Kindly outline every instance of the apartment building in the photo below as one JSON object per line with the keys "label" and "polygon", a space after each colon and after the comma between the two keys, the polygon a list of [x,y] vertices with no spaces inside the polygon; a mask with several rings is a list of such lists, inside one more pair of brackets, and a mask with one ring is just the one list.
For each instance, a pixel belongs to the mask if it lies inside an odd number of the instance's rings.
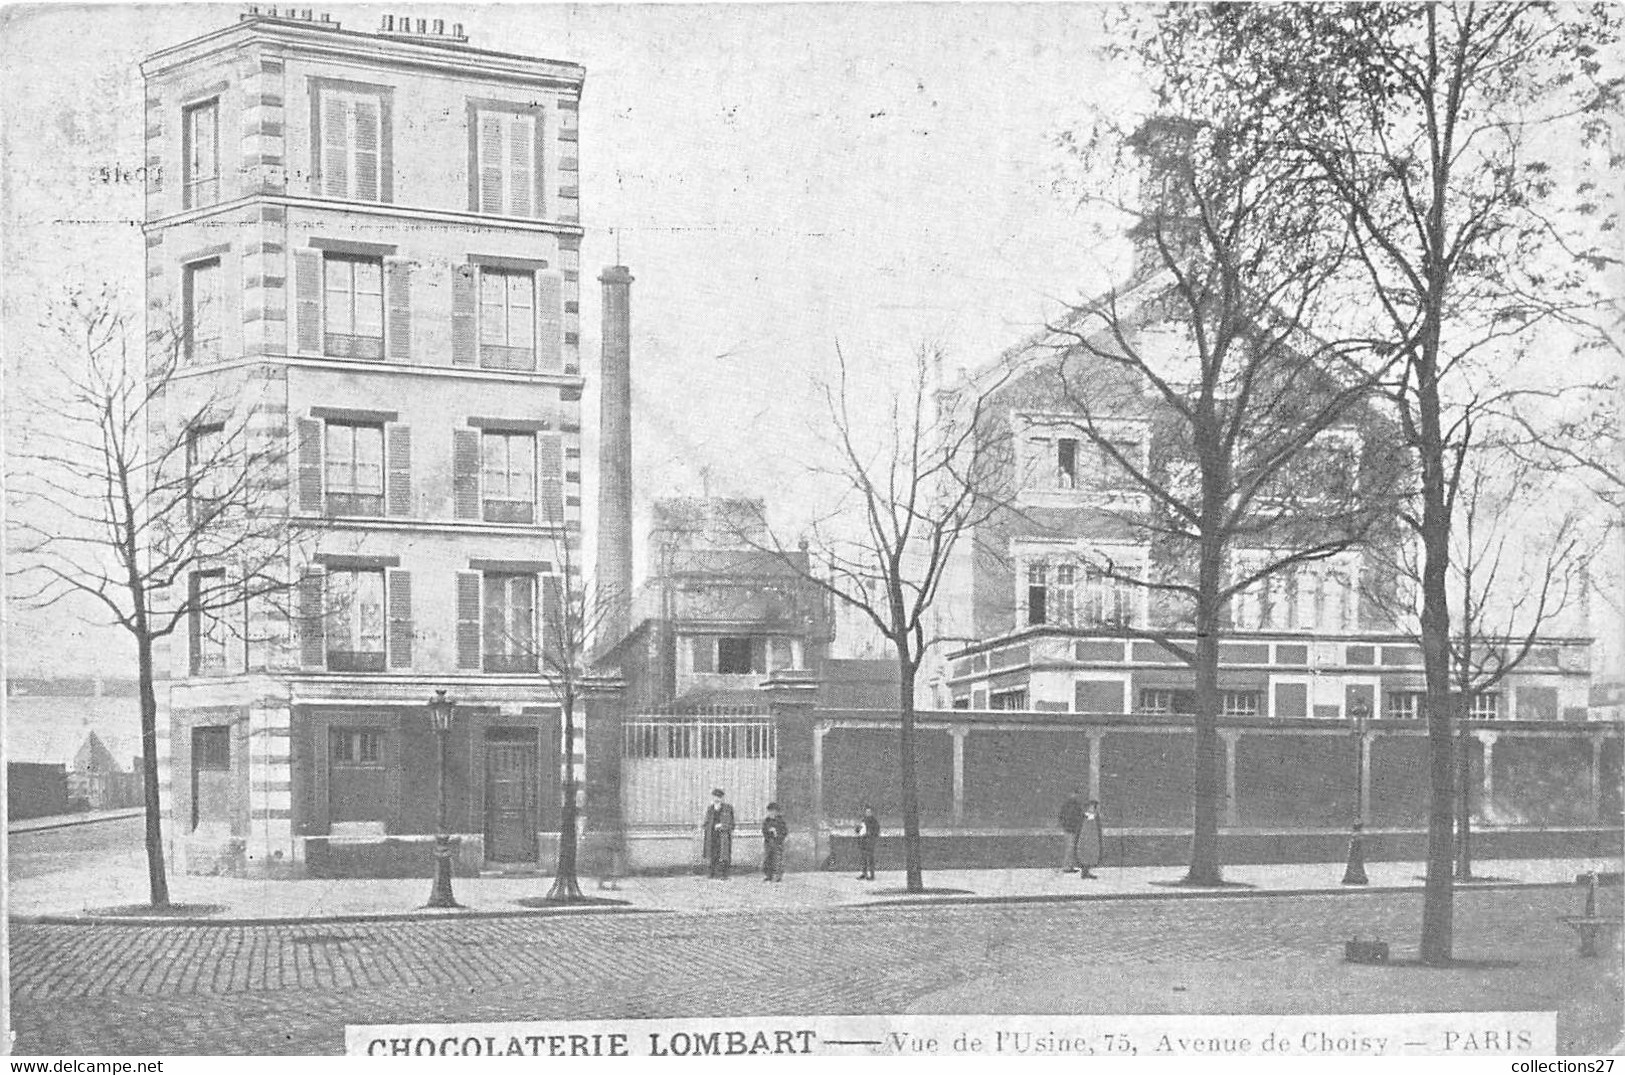
{"label": "apartment building", "polygon": [[[171,396],[206,398],[251,411],[254,436],[286,444],[286,480],[275,504],[304,534],[290,563],[287,595],[249,602],[235,615],[198,616],[172,648],[165,796],[174,853],[189,869],[375,875],[427,873],[441,771],[426,702],[441,689],[456,703],[444,769],[449,830],[459,838],[458,868],[545,860],[560,808],[559,705],[538,648],[580,546],[580,445],[578,105],[585,72],[576,64],[484,49],[443,20],[385,16],[376,32],[359,32],[308,11],[252,9],[238,21],[152,55],[144,63],[148,184],[145,225],[149,322],[179,327],[185,363]],[[586,723],[607,703],[589,689]],[[184,431],[203,440],[217,428]]]}

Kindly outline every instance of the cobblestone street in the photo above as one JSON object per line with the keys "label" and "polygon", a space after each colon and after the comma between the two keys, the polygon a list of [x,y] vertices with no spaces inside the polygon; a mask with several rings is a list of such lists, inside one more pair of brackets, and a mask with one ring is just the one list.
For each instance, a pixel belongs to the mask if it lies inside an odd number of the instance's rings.
{"label": "cobblestone street", "polygon": [[[1078,1011],[1559,1010],[1559,1046],[1586,1052],[1611,1046],[1618,1038],[1618,959],[1580,960],[1557,915],[1573,912],[1573,888],[1465,891],[1457,895],[1458,957],[1500,961],[1501,965],[1445,971],[1343,967],[1341,942],[1354,935],[1388,939],[1401,954],[1413,944],[1421,900],[1411,893],[1103,901],[1090,903],[907,907],[708,914],[653,913],[470,920],[235,926],[12,925],[12,1000],[17,1052],[28,1053],[326,1053],[340,1050],[344,1024],[419,1021],[1007,1010],[1027,982],[1041,985],[1029,1008]],[[1156,996],[1170,972],[1195,982]],[[1089,998],[1066,1007],[1067,982]],[[1241,984],[1202,989],[1222,977]]]}

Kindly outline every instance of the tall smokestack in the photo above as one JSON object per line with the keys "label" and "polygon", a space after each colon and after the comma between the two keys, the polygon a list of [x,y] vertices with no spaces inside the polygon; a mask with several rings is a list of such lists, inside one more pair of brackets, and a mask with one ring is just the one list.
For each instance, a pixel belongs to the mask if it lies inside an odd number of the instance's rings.
{"label": "tall smokestack", "polygon": [[600,376],[600,454],[596,576],[600,592],[608,596],[610,607],[601,624],[598,643],[600,650],[619,643],[630,628],[632,589],[632,469],[630,346],[630,286],[634,279],[626,266],[606,266],[599,278],[602,285],[602,358]]}

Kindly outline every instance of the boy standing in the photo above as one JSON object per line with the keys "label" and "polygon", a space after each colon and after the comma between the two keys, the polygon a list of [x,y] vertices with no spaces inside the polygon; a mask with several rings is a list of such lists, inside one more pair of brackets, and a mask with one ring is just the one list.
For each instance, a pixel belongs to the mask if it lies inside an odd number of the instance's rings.
{"label": "boy standing", "polygon": [[880,824],[871,805],[865,804],[863,808],[863,816],[855,830],[860,837],[860,861],[861,867],[858,879],[875,880],[875,861],[877,844],[880,833]]}
{"label": "boy standing", "polygon": [[775,801],[767,806],[767,815],[762,824],[762,833],[764,844],[763,866],[764,874],[764,882],[782,882],[784,845],[788,834],[787,823],[780,813],[779,805]]}

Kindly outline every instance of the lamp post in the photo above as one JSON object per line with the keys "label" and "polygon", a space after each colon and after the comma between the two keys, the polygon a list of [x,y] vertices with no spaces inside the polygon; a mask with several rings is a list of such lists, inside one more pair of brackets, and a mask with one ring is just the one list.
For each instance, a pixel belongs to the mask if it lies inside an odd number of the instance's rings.
{"label": "lamp post", "polygon": [[447,697],[445,689],[437,689],[434,697],[426,704],[430,720],[438,741],[438,799],[437,830],[434,846],[434,878],[428,906],[434,908],[458,908],[452,889],[452,849],[448,829],[446,792],[447,742],[455,710],[455,703]]}
{"label": "lamp post", "polygon": [[1369,717],[1369,709],[1363,698],[1357,698],[1349,705],[1354,724],[1354,768],[1353,779],[1355,794],[1355,812],[1351,830],[1345,874],[1341,882],[1346,885],[1363,885],[1369,883],[1364,864],[1363,832],[1366,810],[1364,777],[1367,724]]}

